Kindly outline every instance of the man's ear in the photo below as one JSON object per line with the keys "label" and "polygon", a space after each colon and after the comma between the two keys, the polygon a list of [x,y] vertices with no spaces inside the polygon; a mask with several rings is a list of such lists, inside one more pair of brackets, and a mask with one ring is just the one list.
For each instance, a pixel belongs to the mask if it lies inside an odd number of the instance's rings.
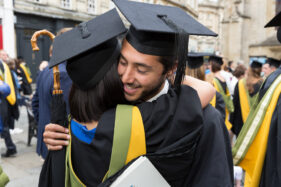
{"label": "man's ear", "polygon": [[175,63],[171,69],[167,72],[167,76],[170,77],[174,75],[177,69],[178,63]]}

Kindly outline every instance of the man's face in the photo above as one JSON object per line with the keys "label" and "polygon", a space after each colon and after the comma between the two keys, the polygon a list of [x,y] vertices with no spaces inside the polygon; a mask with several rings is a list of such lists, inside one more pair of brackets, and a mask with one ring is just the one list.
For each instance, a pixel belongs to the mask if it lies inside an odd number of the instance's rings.
{"label": "man's face", "polygon": [[0,50],[0,59],[4,61],[5,63],[7,61],[9,57],[7,53],[3,50]]}
{"label": "man's face", "polygon": [[118,67],[118,72],[122,81],[124,85],[124,94],[126,99],[131,102],[140,101],[145,101],[151,98],[157,94],[163,88],[165,80],[168,74],[163,74],[164,66],[159,61],[159,57],[151,55],[144,54],[139,52],[135,49],[124,39]]}
{"label": "man's face", "polygon": [[264,76],[267,77],[269,76],[271,72],[272,72],[270,67],[269,64],[267,64],[267,63],[263,65],[262,68],[262,72],[264,72]]}

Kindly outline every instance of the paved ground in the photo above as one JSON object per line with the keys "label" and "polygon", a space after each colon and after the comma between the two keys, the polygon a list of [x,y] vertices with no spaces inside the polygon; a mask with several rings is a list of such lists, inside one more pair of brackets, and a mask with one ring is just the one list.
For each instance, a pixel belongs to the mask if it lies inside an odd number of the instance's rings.
{"label": "paved ground", "polygon": [[[27,115],[25,107],[21,107],[20,112],[20,118],[18,122],[16,122],[16,128],[19,128],[23,130],[23,132],[18,134],[12,134],[12,138],[16,144],[18,153],[15,157],[7,158],[1,158],[0,163],[6,173],[10,177],[10,181],[6,187],[38,187],[39,172],[40,173],[43,162],[40,158],[36,153],[36,143],[37,139],[32,137],[31,145],[29,148],[27,145],[27,136],[28,122]],[[0,139],[0,143],[1,153],[6,151],[5,145],[3,139]]]}

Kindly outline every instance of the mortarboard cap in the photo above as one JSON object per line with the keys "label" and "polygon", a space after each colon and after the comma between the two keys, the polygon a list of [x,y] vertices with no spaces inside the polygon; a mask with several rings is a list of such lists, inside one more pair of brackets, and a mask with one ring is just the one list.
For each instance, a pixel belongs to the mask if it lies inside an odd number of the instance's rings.
{"label": "mortarboard cap", "polygon": [[220,65],[223,65],[223,62],[222,57],[215,55],[210,55],[209,58],[209,62],[214,62]]}
{"label": "mortarboard cap", "polygon": [[276,16],[265,25],[265,27],[275,27],[279,26],[278,30],[277,31],[277,38],[280,43],[281,43],[281,26],[280,28],[281,24],[281,12],[279,12]]}
{"label": "mortarboard cap", "polygon": [[189,35],[194,35],[217,36],[216,34],[201,24],[181,9],[176,7],[166,6],[122,0],[112,0],[126,18],[131,24],[131,26],[126,36],[126,40],[139,52],[150,55],[163,56],[174,56],[178,63],[174,85],[178,88],[184,76],[186,64],[188,48],[188,43]]}
{"label": "mortarboard cap", "polygon": [[147,54],[161,56],[170,56],[174,55],[175,41],[175,36],[178,32],[168,24],[167,25],[167,20],[171,22],[176,26],[183,30],[189,35],[217,36],[217,34],[213,32],[193,18],[180,8],[176,7],[167,6],[152,4],[136,2],[124,0],[113,0],[113,1],[122,13],[132,25],[130,28],[126,38],[131,45],[140,52]]}
{"label": "mortarboard cap", "polygon": [[273,66],[277,68],[279,67],[281,63],[280,60],[279,60],[272,58],[267,58],[266,64],[267,63],[271,66]]}
{"label": "mortarboard cap", "polygon": [[91,87],[101,80],[113,63],[117,60],[120,53],[120,45],[116,37],[127,31],[115,8],[87,22],[83,22],[73,29],[55,38],[53,45],[53,53],[50,62],[50,68],[67,60],[67,72],[74,83],[82,89],[86,89]]}
{"label": "mortarboard cap", "polygon": [[211,54],[205,53],[198,53],[190,52],[192,53],[188,53],[188,59],[187,64],[189,68],[194,69],[198,68],[202,66],[204,62],[204,58],[205,56],[209,56]]}
{"label": "mortarboard cap", "polygon": [[256,60],[252,61],[252,63],[250,65],[251,68],[262,68],[263,63],[257,60]]}

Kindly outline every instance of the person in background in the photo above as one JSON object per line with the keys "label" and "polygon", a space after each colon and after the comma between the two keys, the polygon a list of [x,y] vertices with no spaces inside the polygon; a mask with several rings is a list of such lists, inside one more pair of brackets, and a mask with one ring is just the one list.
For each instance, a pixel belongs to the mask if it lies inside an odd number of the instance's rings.
{"label": "person in background", "polygon": [[[43,71],[39,73],[36,82],[36,89],[34,94],[32,98],[32,109],[35,119],[38,124],[37,139],[37,146],[36,151],[38,155],[45,159],[48,151],[46,146],[43,140],[43,135],[45,127],[50,121],[50,104],[52,96],[53,84],[53,71],[48,65]],[[66,71],[66,62],[59,65],[60,76],[61,88],[63,90],[64,100],[67,105],[67,112],[69,113],[68,101],[68,97],[72,82],[68,75]],[[57,36],[65,32],[71,30],[71,28],[63,28],[58,32]],[[50,57],[52,54],[52,48],[51,46],[50,51]]]}
{"label": "person in background", "polygon": [[263,76],[266,78],[267,77],[272,73],[270,66],[271,65],[267,62],[263,64],[262,69]]}
{"label": "person in background", "polygon": [[16,58],[16,71],[17,75],[21,81],[20,87],[23,94],[24,95],[29,96],[27,97],[31,96],[32,92],[32,90],[31,86],[32,80],[30,72],[26,65],[26,64],[22,58],[20,56],[17,60]]}
{"label": "person in background", "polygon": [[[204,61],[204,56],[208,55],[204,53],[189,53],[188,56],[188,60],[186,70],[186,75],[196,78],[200,80],[206,81],[205,74],[205,65],[203,65]],[[221,94],[220,93],[216,91],[216,95],[214,97],[211,101],[210,104],[218,110],[221,114],[224,120],[225,118],[225,104]]]}
{"label": "person in background", "polygon": [[209,57],[209,61],[211,64],[211,68],[212,72],[214,75],[213,82],[214,86],[218,92],[222,95],[225,105],[225,124],[228,130],[232,129],[231,128],[231,124],[229,121],[229,116],[232,111],[233,113],[233,104],[231,98],[231,96],[225,79],[221,74],[223,63],[222,57],[214,55]]}
{"label": "person in background", "polygon": [[233,72],[233,74],[238,80],[238,81],[243,78],[245,77],[245,75],[247,68],[246,69],[245,65],[241,64],[239,64],[235,69]]}
{"label": "person in background", "polygon": [[16,94],[15,89],[16,86],[14,82],[13,77],[14,77],[11,72],[10,69],[6,63],[7,62],[9,57],[7,53],[3,50],[0,50],[0,70],[1,78],[4,82],[8,84],[10,88],[10,94],[4,99],[6,100],[1,102],[7,102],[7,112],[8,112],[7,116],[8,116],[6,120],[3,120],[3,130],[1,134],[1,136],[4,140],[7,148],[6,152],[1,154],[1,156],[5,157],[9,157],[16,154],[17,152],[16,147],[11,138],[10,131],[9,132],[10,126],[10,116],[9,111],[10,113],[9,107],[15,105],[17,100],[16,99]]}
{"label": "person in background", "polygon": [[233,113],[231,113],[230,117],[230,121],[233,126],[232,127],[232,132],[237,136],[238,136],[244,123],[246,121],[250,111],[255,101],[258,96],[258,92],[263,82],[263,79],[260,74],[261,74],[262,65],[263,64],[258,61],[253,61],[250,66],[246,72],[246,77],[242,79],[241,78],[235,87],[235,89],[233,99],[234,109]]}

